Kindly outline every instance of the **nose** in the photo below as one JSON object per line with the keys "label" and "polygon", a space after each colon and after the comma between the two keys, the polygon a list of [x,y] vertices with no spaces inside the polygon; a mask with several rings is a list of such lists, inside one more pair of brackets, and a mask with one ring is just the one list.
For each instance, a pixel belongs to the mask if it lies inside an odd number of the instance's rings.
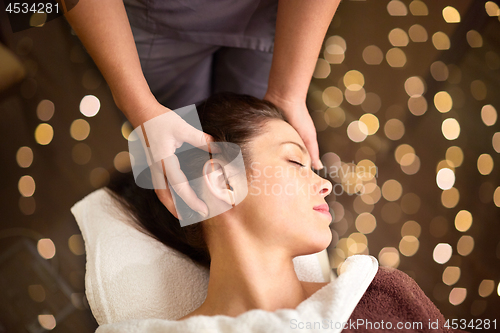
{"label": "nose", "polygon": [[332,187],[333,189],[332,183],[328,180],[324,178],[323,178],[315,173],[314,172],[316,178],[318,178],[317,182],[317,186],[319,189],[319,193],[322,197],[326,197],[327,196],[332,192]]}

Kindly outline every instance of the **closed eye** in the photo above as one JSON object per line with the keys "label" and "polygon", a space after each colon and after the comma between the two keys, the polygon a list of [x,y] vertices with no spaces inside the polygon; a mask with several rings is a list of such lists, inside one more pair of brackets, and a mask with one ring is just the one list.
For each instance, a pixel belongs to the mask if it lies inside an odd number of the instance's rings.
{"label": "closed eye", "polygon": [[302,167],[305,167],[305,165],[304,165],[299,162],[293,160],[289,160],[289,162],[296,164]]}

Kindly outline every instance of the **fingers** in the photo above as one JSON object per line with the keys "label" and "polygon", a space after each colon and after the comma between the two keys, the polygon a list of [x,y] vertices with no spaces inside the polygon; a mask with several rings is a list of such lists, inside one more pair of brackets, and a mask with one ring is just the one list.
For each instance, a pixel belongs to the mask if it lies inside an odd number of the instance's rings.
{"label": "fingers", "polygon": [[220,148],[215,145],[209,145],[215,141],[212,136],[201,131],[190,125],[183,132],[183,140],[188,143],[195,147],[202,149],[211,153],[220,153]]}
{"label": "fingers", "polygon": [[163,169],[166,176],[168,180],[170,185],[174,190],[190,208],[196,211],[203,216],[206,217],[208,216],[208,208],[204,202],[198,198],[196,194],[189,184],[188,180],[182,171],[181,171],[178,159],[174,154],[168,158],[163,160],[162,161]]}
{"label": "fingers", "polygon": [[303,139],[304,143],[310,154],[312,161],[312,165],[314,169],[318,170],[323,169],[323,165],[319,157],[319,151],[318,144],[315,132],[314,135],[312,135],[308,136]]}
{"label": "fingers", "polygon": [[168,189],[155,189],[155,193],[156,193],[159,199],[168,210],[178,219],[182,219],[176,210],[174,201],[170,191],[168,187],[166,188]]}
{"label": "fingers", "polygon": [[310,155],[313,168],[320,171],[324,167],[319,157],[319,151],[317,137],[314,125],[312,123],[312,118],[311,121],[311,126],[302,127],[296,128],[297,132],[301,137]]}
{"label": "fingers", "polygon": [[163,204],[176,218],[180,218],[178,213],[175,207],[175,199],[172,195],[168,186],[167,180],[163,172],[162,167],[160,163],[153,163],[150,167],[152,178],[153,186],[157,195],[159,199]]}

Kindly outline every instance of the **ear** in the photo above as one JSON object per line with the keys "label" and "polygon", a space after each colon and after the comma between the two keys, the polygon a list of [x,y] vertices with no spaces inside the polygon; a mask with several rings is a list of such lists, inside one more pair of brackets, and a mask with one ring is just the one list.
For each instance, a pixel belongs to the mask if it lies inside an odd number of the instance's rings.
{"label": "ear", "polygon": [[228,188],[223,170],[221,166],[220,162],[214,159],[210,159],[204,164],[203,171],[203,177],[208,189],[212,194],[214,196],[220,200],[234,207],[235,201],[234,191]]}

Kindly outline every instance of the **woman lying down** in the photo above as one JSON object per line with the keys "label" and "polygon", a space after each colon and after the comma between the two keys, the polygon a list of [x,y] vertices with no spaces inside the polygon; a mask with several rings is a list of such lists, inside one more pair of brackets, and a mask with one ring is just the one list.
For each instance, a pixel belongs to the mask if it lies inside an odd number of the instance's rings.
{"label": "woman lying down", "polygon": [[[237,198],[242,184],[248,185],[248,195],[232,209],[201,222],[181,227],[178,220],[162,205],[153,191],[137,187],[131,175],[114,180],[108,187],[150,234],[165,244],[183,253],[210,270],[207,297],[200,307],[175,321],[162,319],[143,319],[103,325],[97,329],[96,333],[167,332],[323,332],[385,331],[446,332],[445,318],[419,287],[414,280],[399,270],[379,266],[374,256],[352,256],[342,265],[339,278],[327,283],[302,282],[297,277],[292,260],[296,256],[312,254],[327,248],[333,238],[330,229],[331,218],[325,200],[332,190],[332,184],[312,171],[310,157],[301,138],[276,107],[270,103],[250,96],[227,93],[220,93],[209,98],[197,108],[203,131],[211,135],[217,141],[234,143],[240,146],[247,173],[227,177],[233,197]],[[206,202],[214,199],[214,184],[207,183],[197,193],[198,197]],[[272,188],[284,189],[279,196],[273,193]],[[230,200],[230,196],[219,196],[221,200]]]}

